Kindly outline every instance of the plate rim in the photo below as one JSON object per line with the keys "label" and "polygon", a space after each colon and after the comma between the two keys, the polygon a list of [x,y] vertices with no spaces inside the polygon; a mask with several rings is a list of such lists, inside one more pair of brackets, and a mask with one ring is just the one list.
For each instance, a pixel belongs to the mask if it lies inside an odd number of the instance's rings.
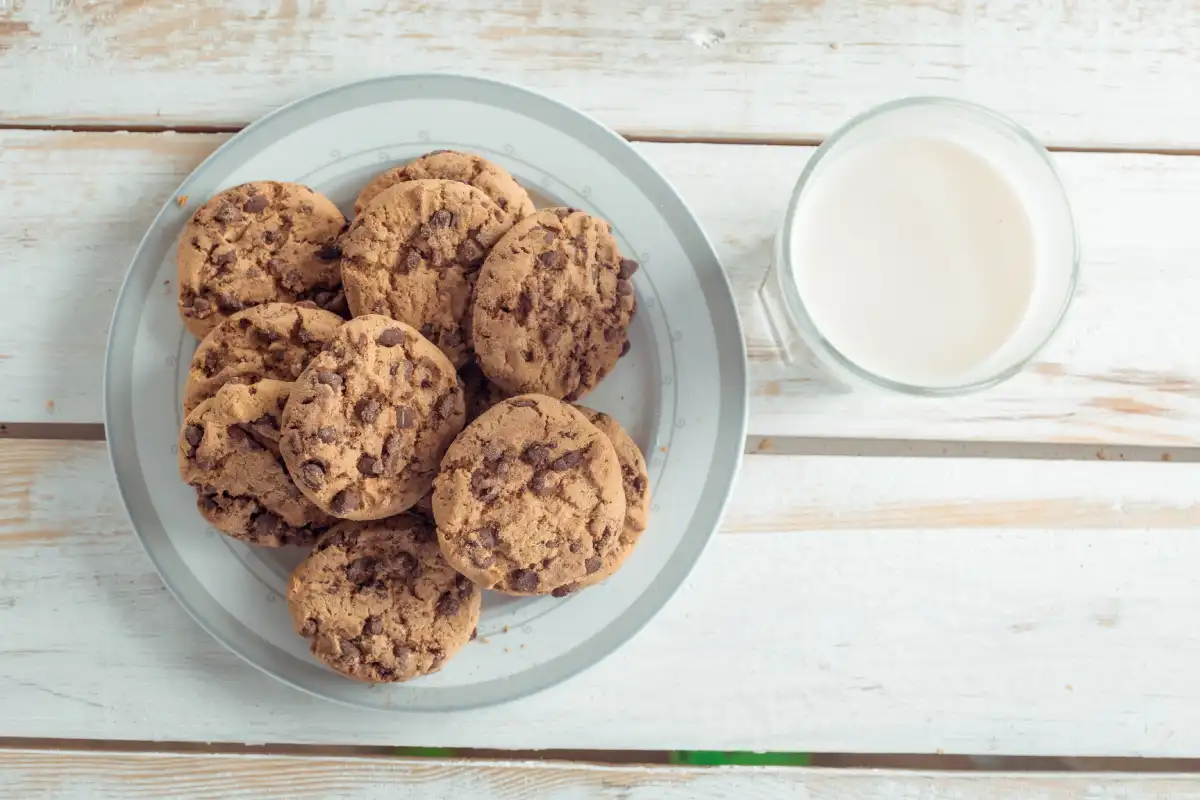
{"label": "plate rim", "polygon": [[[749,410],[749,371],[743,330],[730,280],[717,252],[692,209],[669,181],[624,138],[590,115],[542,93],[511,83],[473,76],[445,73],[400,73],[346,83],[297,99],[259,118],[225,142],[199,164],[164,202],[133,253],[118,293],[107,336],[104,371],[103,410],[107,451],[125,513],[141,546],[170,593],[196,623],[226,649],[261,672],[306,694],[342,705],[373,711],[442,712],[498,705],[547,689],[601,662],[633,637],[665,606],[691,572],[708,542],[720,527],[743,457]],[[188,569],[163,531],[163,552],[140,527],[133,511],[152,503],[136,451],[130,387],[138,321],[128,310],[143,261],[157,234],[161,236],[178,195],[216,162],[253,140],[261,131],[289,118],[304,107],[327,102],[338,95],[400,89],[401,96],[435,98],[439,93],[428,83],[469,87],[516,95],[582,124],[605,155],[618,155],[676,205],[682,224],[691,228],[678,242],[688,252],[687,241],[695,241],[703,259],[689,258],[694,270],[699,260],[716,267],[695,272],[713,325],[721,387],[713,454],[729,455],[719,467],[710,466],[698,502],[678,544],[652,583],[622,612],[579,645],[529,671],[534,676],[501,697],[470,699],[464,702],[412,702],[407,698],[386,707],[323,693],[287,677],[283,670],[256,656],[233,636],[227,636],[184,596],[184,588],[176,585],[174,569]],[[260,640],[260,636],[226,611],[232,622]],[[445,688],[436,692],[465,695],[471,690]],[[487,683],[518,682],[518,675]],[[127,360],[122,380],[115,374]],[[166,564],[173,557],[179,565]],[[647,188],[635,180],[641,192]],[[711,524],[696,521],[711,518]]]}

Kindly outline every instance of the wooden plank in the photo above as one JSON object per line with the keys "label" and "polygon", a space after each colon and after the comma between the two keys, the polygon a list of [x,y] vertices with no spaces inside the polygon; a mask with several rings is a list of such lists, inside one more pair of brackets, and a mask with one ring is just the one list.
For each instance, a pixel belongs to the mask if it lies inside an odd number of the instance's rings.
{"label": "wooden plank", "polygon": [[1200,6],[1193,0],[1093,0],[1085,3],[946,0],[823,2],[709,0],[648,6],[636,0],[589,3],[387,0],[194,3],[137,0],[28,0],[0,6],[0,120],[25,123],[241,125],[293,99],[348,81],[404,71],[464,72],[515,81],[552,94],[629,133],[700,136],[821,137],[849,116],[879,102],[905,95],[937,94],[967,97],[1013,115],[1039,135],[1061,145],[1187,147],[1200,144],[1200,107],[1167,100],[1193,97],[1200,86]]}
{"label": "wooden plank", "polygon": [[684,586],[642,633],[598,665],[558,687],[505,706],[440,715],[364,714],[300,694],[240,662],[193,624],[165,590],[125,521],[100,442],[0,441],[0,631],[0,736],[271,743],[662,750],[675,749],[1184,757],[1200,752],[1200,696],[1194,679],[1200,660],[1200,634],[1191,612],[1200,602],[1194,566],[1200,556],[1200,464],[823,457],[748,456],[724,525]]}
{"label": "wooden plank", "polygon": [[[1200,295],[1200,271],[1194,268],[1200,237],[1191,212],[1200,202],[1200,157],[1063,153],[1057,157],[1075,204],[1084,251],[1082,284],[1065,328],[1030,371],[989,392],[943,401],[864,393],[833,394],[818,381],[785,378],[756,293],[768,267],[770,242],[794,181],[812,150],[801,147],[641,143],[638,148],[674,182],[717,244],[737,294],[747,332],[754,381],[750,433],[771,436],[1091,443],[1172,447],[1200,445],[1200,317],[1191,311],[1190,299]],[[224,136],[189,134],[118,134],[5,131],[0,132],[0,189],[15,202],[0,219],[0,249],[11,255],[3,269],[13,296],[23,299],[0,318],[0,422],[100,422],[100,375],[106,331],[118,286],[144,229],[181,180]]]}
{"label": "wooden plank", "polygon": [[633,800],[704,800],[708,798],[767,798],[796,797],[847,800],[956,800],[967,797],[983,800],[1083,800],[1172,798],[1178,800],[1200,799],[1200,776],[1103,773],[989,773],[751,767],[712,768],[604,766],[571,763],[384,759],[279,756],[0,750],[0,780],[13,797],[29,798],[204,798],[412,798],[464,797],[499,800],[534,797],[556,800],[613,796]]}

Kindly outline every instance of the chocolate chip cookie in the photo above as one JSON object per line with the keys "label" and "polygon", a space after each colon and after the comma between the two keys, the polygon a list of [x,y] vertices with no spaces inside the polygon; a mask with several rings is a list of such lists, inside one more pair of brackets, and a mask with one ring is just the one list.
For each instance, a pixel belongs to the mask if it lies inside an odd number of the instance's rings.
{"label": "chocolate chip cookie", "polygon": [[611,416],[583,406],[575,406],[589,421],[608,437],[614,447],[620,467],[626,504],[625,520],[619,535],[618,547],[603,559],[600,569],[580,580],[577,587],[566,587],[561,594],[598,583],[609,577],[619,569],[634,548],[648,524],[650,499],[648,471],[642,452],[621,425]]}
{"label": "chocolate chip cookie", "polygon": [[297,380],[283,414],[282,455],[297,485],[318,507],[338,517],[360,520],[384,518],[408,509],[430,489],[443,453],[464,425],[465,411],[463,392],[453,367],[438,349],[409,326],[382,316],[368,315],[344,323],[324,351],[316,355]]}
{"label": "chocolate chip cookie", "polygon": [[486,194],[500,209],[509,225],[535,213],[535,207],[528,194],[507,170],[477,155],[448,150],[439,150],[424,155],[403,166],[390,169],[375,177],[360,193],[355,203],[354,212],[357,216],[383,191],[398,183],[415,180],[432,179],[452,180],[470,185]]}
{"label": "chocolate chip cookie", "polygon": [[310,360],[332,337],[345,320],[332,312],[288,303],[266,303],[237,312],[222,322],[201,342],[192,359],[183,399],[184,413],[189,412],[227,383],[252,384],[265,378],[291,382],[296,379]]}
{"label": "chocolate chip cookie", "polygon": [[516,595],[563,593],[600,569],[616,554],[626,511],[620,464],[611,441],[574,408],[554,398],[538,395],[523,395],[500,402],[465,429],[447,451],[434,487],[433,507],[442,551],[450,565],[481,586]]}
{"label": "chocolate chip cookie", "polygon": [[511,227],[501,209],[479,190],[460,182],[441,180],[423,180],[400,183],[384,191],[353,223],[342,239],[342,271],[349,306],[354,315],[382,314],[409,324],[440,347],[457,368],[470,358],[471,342],[469,309],[476,275],[489,249]]}
{"label": "chocolate chip cookie", "polygon": [[218,530],[230,536],[259,546],[310,545],[336,521],[313,505],[294,484],[280,458],[279,447],[281,414],[293,384],[266,379],[249,386],[231,383],[220,388],[214,396],[201,402],[186,418],[179,437],[179,466],[182,479],[196,489],[198,509],[203,517]]}
{"label": "chocolate chip cookie", "polygon": [[622,257],[607,223],[575,209],[546,209],[517,224],[492,250],[481,269],[476,288],[472,337],[479,364],[486,375],[507,393],[539,393],[570,400],[581,398],[601,381],[628,348],[627,329],[637,306],[631,278],[638,263]]}
{"label": "chocolate chip cookie", "polygon": [[479,620],[481,591],[449,566],[439,551],[433,525],[409,514],[372,522],[342,522],[320,541],[306,560],[295,569],[288,584],[287,600],[296,633],[308,639],[312,653],[330,668],[353,679],[371,682],[400,682],[436,671],[469,641]]}
{"label": "chocolate chip cookie", "polygon": [[302,185],[262,180],[240,185],[217,194],[197,211],[182,231],[177,254],[179,292],[178,307],[186,328],[198,338],[202,338],[226,318],[250,306],[271,302],[311,301],[328,310],[344,312],[337,238],[346,221],[333,202]]}

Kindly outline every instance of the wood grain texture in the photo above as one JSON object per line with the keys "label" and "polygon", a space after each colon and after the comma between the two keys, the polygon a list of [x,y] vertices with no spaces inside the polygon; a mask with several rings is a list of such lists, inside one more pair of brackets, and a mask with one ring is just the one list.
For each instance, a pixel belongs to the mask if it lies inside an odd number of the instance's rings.
{"label": "wood grain texture", "polygon": [[536,797],[551,800],[600,797],[627,800],[699,800],[797,797],[809,800],[1051,800],[1192,800],[1200,797],[1200,777],[1188,775],[952,773],[757,767],[753,768],[613,767],[559,763],[299,757],[278,756],[127,753],[97,753],[0,750],[0,781],[7,793],[29,800],[84,798],[323,798],[462,798],[501,800]]}
{"label": "wood grain texture", "polygon": [[674,749],[1129,756],[1189,756],[1200,750],[1200,696],[1193,677],[1200,658],[1200,632],[1193,619],[1200,596],[1194,565],[1200,557],[1200,464],[748,456],[726,522],[683,587],[646,629],[606,660],[560,686],[502,707],[440,715],[367,714],[322,702],[277,683],[230,655],[193,623],[166,592],[123,517],[101,443],[0,441],[0,709],[0,736],[501,748]]}
{"label": "wood grain texture", "polygon": [[1200,4],[1193,0],[1030,0],[927,0],[838,2],[834,0],[704,0],[648,6],[635,0],[592,3],[388,0],[250,0],[233,4],[212,0],[25,0],[0,7],[0,120],[30,123],[241,125],[293,99],[349,81],[404,71],[463,72],[514,81],[547,92],[626,132],[688,136],[821,137],[852,114],[899,95],[934,94],[962,96],[1007,112],[1053,143],[1080,146],[1192,147],[1200,143],[1200,108],[1190,101],[1200,85]]}
{"label": "wood grain texture", "polygon": [[[942,401],[864,393],[837,394],[819,380],[784,376],[757,294],[768,266],[771,240],[794,181],[812,151],[803,147],[639,143],[638,149],[677,186],[717,245],[736,292],[746,329],[753,376],[752,435],[1080,443],[1182,447],[1200,445],[1200,317],[1191,311],[1192,298],[1200,296],[1200,272],[1194,267],[1200,236],[1192,210],[1200,205],[1200,158],[1125,154],[1059,154],[1057,158],[1074,203],[1084,250],[1082,283],[1064,330],[1029,371],[989,392]],[[156,211],[193,167],[226,137],[195,134],[126,134],[5,131],[0,132],[0,190],[15,201],[0,219],[0,251],[10,254],[2,269],[18,302],[0,320],[0,422],[99,422],[104,340],[117,290],[137,244]]]}

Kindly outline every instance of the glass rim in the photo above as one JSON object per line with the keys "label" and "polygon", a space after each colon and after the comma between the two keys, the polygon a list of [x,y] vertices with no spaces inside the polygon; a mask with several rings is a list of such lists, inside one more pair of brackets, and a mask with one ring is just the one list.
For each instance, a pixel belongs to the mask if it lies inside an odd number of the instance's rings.
{"label": "glass rim", "polygon": [[[801,331],[804,341],[826,353],[840,366],[856,377],[882,388],[906,394],[937,397],[963,394],[988,388],[1007,380],[1024,369],[1061,328],[1076,292],[1080,271],[1081,251],[1074,214],[1061,177],[1046,147],[1022,126],[1002,114],[984,106],[955,98],[934,96],[913,96],[883,103],[858,114],[840,126],[820,144],[805,166],[792,190],[779,235],[777,249],[788,279],[778,281],[787,311]],[[865,123],[893,112],[917,106],[940,106],[957,109],[982,117],[1010,133],[1030,147],[1047,170],[1062,202],[1070,228],[1071,262],[1066,290],[1049,330],[1028,351],[1003,368],[978,380],[945,386],[933,386],[892,380],[865,368],[845,355],[824,336],[803,302],[794,276],[795,272],[790,246],[797,209],[813,174],[829,153],[849,134]]]}

